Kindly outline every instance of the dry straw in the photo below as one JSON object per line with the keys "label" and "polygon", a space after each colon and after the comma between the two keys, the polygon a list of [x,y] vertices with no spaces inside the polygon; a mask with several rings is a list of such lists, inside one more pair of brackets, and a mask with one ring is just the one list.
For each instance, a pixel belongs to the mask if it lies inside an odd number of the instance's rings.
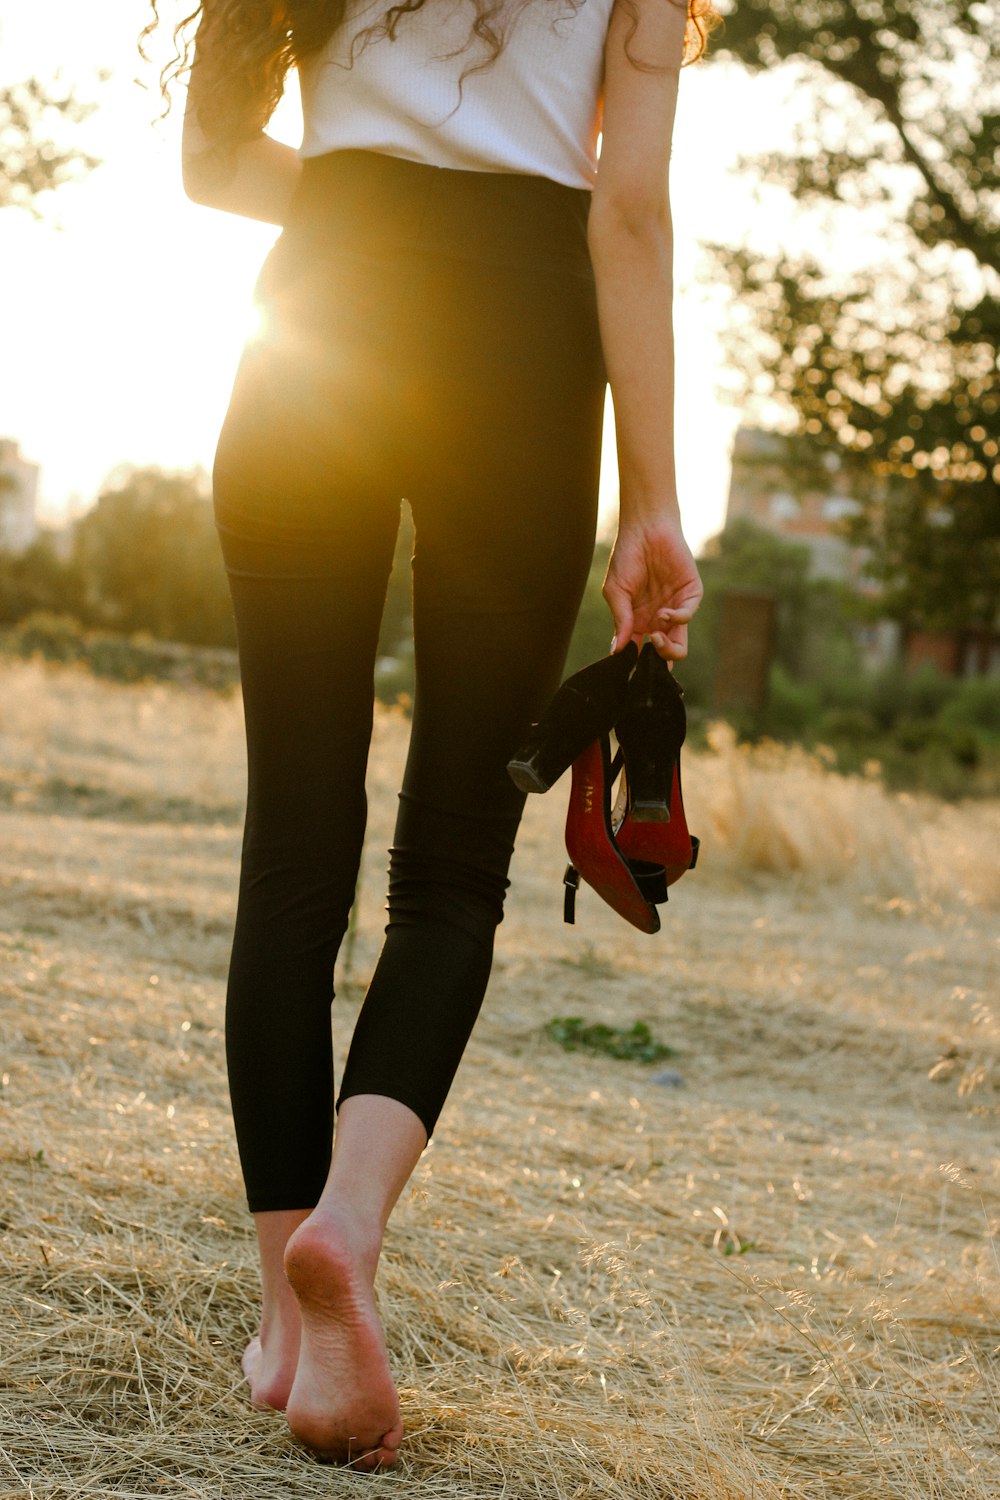
{"label": "dry straw", "polygon": [[[576,930],[559,923],[561,791],[530,803],[493,988],[439,1131],[391,1225],[379,1292],[409,1433],[399,1471],[371,1479],[320,1466],[290,1440],[281,1418],[249,1409],[237,1357],[254,1328],[256,1272],[227,1113],[221,1038],[223,987],[239,837],[241,726],[236,703],[194,690],[109,686],[75,673],[13,663],[0,669],[2,1143],[0,1497],[192,1497],[231,1500],[393,1493],[412,1499],[821,1500],[985,1500],[1000,1493],[996,1360],[1000,1320],[995,1065],[998,1048],[997,806],[949,807],[888,796],[874,779],[846,781],[797,751],[742,751],[721,733],[684,767],[692,824],[706,842],[702,867],[676,887],[658,938],[633,934],[584,892]],[[339,1058],[379,939],[384,858],[406,732],[402,716],[378,716],[371,772],[372,814],[353,970],[340,977],[333,1018]],[[543,1029],[558,1014],[626,1024],[642,1018],[673,1048],[682,1088],[656,1083],[657,1068],[559,1051]]]}

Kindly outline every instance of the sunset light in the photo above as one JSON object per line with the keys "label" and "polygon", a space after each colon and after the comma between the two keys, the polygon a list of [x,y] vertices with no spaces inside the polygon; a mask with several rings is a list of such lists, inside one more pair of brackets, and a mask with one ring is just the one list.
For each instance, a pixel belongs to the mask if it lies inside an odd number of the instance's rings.
{"label": "sunset light", "polygon": [[323,1496],[412,1500],[999,1500],[997,1282],[1000,1188],[1000,0],[33,0],[0,0],[0,1251],[0,1500],[297,1500]]}
{"label": "sunset light", "polygon": [[[27,456],[42,465],[42,513],[53,523],[91,503],[107,472],[123,462],[209,468],[240,347],[255,327],[250,301],[255,275],[277,231],[189,203],[180,185],[179,142],[184,90],[175,86],[171,114],[160,122],[155,68],[139,59],[135,44],[142,8],[121,0],[84,12],[68,0],[4,14],[0,29],[7,69],[21,76],[54,77],[100,106],[82,129],[89,150],[105,163],[81,183],[40,201],[41,222],[11,210],[0,221],[0,244],[5,262],[4,343],[17,354],[0,369],[0,432],[17,438]],[[687,525],[695,544],[721,526],[728,480],[728,452],[738,415],[719,401],[718,297],[698,284],[703,264],[696,238],[724,236],[737,197],[723,204],[724,170],[736,153],[732,103],[747,80],[699,74],[694,68],[684,75],[673,162],[677,276],[676,300],[678,469]],[[302,124],[294,98],[284,102],[270,128],[277,137],[297,145]],[[613,519],[618,491],[614,455],[606,441],[602,485],[602,516]],[[155,56],[167,56],[161,36]]]}

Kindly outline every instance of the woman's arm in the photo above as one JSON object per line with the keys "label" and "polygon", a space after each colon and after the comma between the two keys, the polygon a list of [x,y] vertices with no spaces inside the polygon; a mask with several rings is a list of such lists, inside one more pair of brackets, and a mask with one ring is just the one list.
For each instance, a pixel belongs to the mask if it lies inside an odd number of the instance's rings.
{"label": "woman's arm", "polygon": [[615,621],[615,650],[648,632],[662,656],[673,660],[687,654],[687,625],[702,597],[701,581],[681,530],[674,462],[674,353],[672,319],[672,230],[668,191],[668,171],[687,7],[675,0],[633,0],[629,6],[615,5],[607,44],[602,152],[590,218],[589,240],[596,281],[602,341],[615,408],[621,498],[619,530],[603,591]]}
{"label": "woman's arm", "polygon": [[274,140],[263,132],[227,151],[213,152],[196,119],[196,101],[201,81],[199,75],[199,52],[211,45],[204,23],[197,38],[186,107],[182,143],[182,172],[185,192],[195,203],[278,225],[285,222],[288,206],[300,178],[302,166],[294,149]]}
{"label": "woman's arm", "polygon": [[196,203],[262,221],[280,225],[285,222],[287,210],[301,173],[301,164],[294,149],[278,142],[264,134],[235,148],[231,167],[223,171],[215,158],[187,144],[188,128],[185,123],[185,143],[183,149],[183,179],[186,195]]}

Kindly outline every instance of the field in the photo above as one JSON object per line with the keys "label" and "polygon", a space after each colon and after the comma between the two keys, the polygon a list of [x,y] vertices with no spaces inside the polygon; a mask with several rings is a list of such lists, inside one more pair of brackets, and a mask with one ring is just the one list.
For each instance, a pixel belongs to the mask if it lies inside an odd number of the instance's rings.
{"label": "field", "polygon": [[[874,778],[847,780],[798,751],[737,749],[723,729],[684,765],[690,823],[703,840],[701,867],[676,887],[657,938],[635,934],[583,892],[575,929],[561,925],[561,791],[530,802],[492,989],[440,1128],[391,1224],[379,1291],[408,1431],[399,1469],[372,1479],[321,1466],[291,1440],[280,1416],[250,1410],[237,1359],[255,1324],[255,1262],[227,1109],[220,1028],[244,789],[238,702],[194,687],[108,685],[75,670],[9,661],[0,667],[0,1150],[4,1162],[0,1203],[0,1496],[50,1500],[113,1496],[241,1500],[379,1493],[424,1500],[613,1497],[619,1500],[994,1500],[1000,1492],[1000,1152],[1000,804],[953,805],[889,796]],[[333,1024],[340,1057],[381,935],[383,869],[407,724],[401,712],[380,713],[371,763],[371,817],[356,938],[339,977]],[[568,1015],[622,1027],[643,1020],[675,1055],[653,1065],[561,1050],[545,1023]]]}

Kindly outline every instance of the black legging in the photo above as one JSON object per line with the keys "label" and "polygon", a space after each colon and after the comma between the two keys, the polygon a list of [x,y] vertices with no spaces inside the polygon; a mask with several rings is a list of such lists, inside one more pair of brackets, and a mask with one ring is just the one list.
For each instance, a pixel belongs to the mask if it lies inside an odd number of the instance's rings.
{"label": "black legging", "polygon": [[260,276],[262,331],[244,353],[215,463],[216,514],[236,615],[248,741],[249,789],[238,908],[227,1003],[227,1056],[237,1136],[251,1210],[302,1208],[316,1203],[328,1169],[334,1119],[330,1012],[334,965],[355,892],[366,818],[364,782],[372,718],[374,657],[403,496],[410,502],[417,534],[413,567],[416,690],[410,746],[391,857],[387,937],[351,1043],[339,1096],[383,1094],[409,1105],[431,1133],[483,999],[523,799],[506,776],[505,762],[558,683],[593,549],[604,382],[585,230],[588,194],[538,178],[440,169],[353,150],[307,162],[287,226]]}

